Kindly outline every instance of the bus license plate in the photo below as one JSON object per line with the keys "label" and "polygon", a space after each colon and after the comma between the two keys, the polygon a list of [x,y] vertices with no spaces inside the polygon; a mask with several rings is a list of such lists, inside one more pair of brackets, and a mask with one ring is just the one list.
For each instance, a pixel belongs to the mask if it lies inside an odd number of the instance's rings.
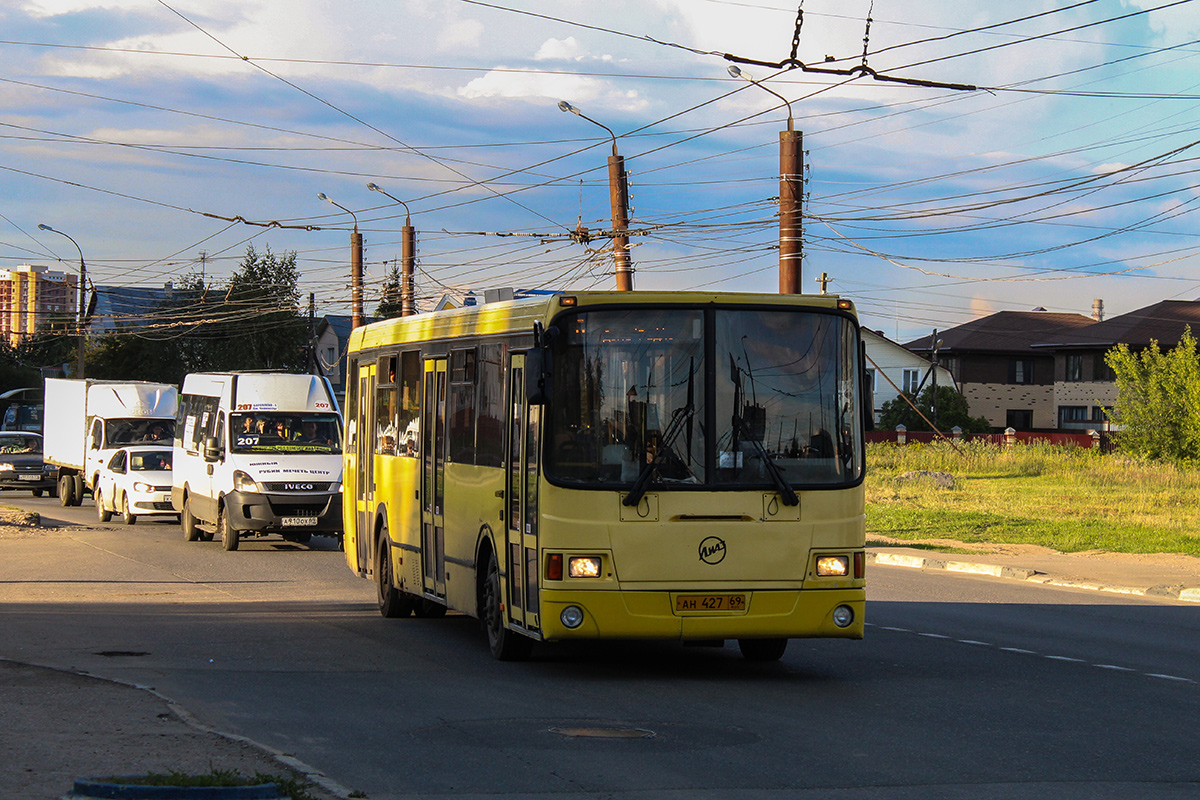
{"label": "bus license plate", "polygon": [[713,595],[680,595],[676,597],[676,611],[744,611],[746,607],[745,594],[715,594]]}
{"label": "bus license plate", "polygon": [[282,517],[280,521],[283,526],[315,526],[318,521],[316,517],[304,516],[291,516],[287,517]]}

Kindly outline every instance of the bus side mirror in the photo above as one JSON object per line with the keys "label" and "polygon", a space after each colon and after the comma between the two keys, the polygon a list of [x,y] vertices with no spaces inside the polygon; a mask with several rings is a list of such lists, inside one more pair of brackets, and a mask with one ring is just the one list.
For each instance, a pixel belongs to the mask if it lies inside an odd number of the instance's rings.
{"label": "bus side mirror", "polygon": [[526,353],[524,369],[526,399],[529,405],[546,405],[549,399],[550,391],[550,379],[547,369],[547,354],[542,348],[535,348]]}
{"label": "bus side mirror", "polygon": [[203,457],[206,462],[217,462],[222,460],[223,454],[220,441],[217,437],[209,437],[205,439],[203,451]]}

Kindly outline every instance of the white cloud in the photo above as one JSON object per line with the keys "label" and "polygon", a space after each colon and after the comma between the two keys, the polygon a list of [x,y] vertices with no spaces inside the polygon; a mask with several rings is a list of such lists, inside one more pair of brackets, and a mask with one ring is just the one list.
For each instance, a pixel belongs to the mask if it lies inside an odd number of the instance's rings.
{"label": "white cloud", "polygon": [[535,60],[582,60],[580,44],[575,37],[571,36],[564,39],[558,39],[552,38],[545,41],[534,56]]}

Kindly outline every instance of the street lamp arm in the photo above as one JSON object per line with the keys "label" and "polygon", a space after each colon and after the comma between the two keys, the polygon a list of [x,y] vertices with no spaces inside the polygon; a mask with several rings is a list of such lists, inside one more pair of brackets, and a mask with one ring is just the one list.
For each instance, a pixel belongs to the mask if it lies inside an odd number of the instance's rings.
{"label": "street lamp arm", "polygon": [[728,71],[731,76],[737,78],[742,78],[772,94],[783,101],[788,110],[788,118],[787,123],[789,131],[794,131],[794,126],[792,109],[789,101],[782,95],[755,79],[732,63],[728,68]]}
{"label": "street lamp arm", "polygon": [[561,111],[572,113],[606,130],[612,139],[612,151],[614,156],[618,155],[617,143],[615,133],[607,126],[585,115],[576,107],[566,101],[559,101],[558,106]]}
{"label": "street lamp arm", "polygon": [[358,231],[358,223],[357,218],[353,211],[341,205],[334,201],[322,192],[317,193],[317,198],[326,201],[351,215],[354,222],[354,230]]}
{"label": "street lamp arm", "polygon": [[411,213],[405,201],[399,199],[389,193],[383,189],[377,184],[373,182],[369,182],[366,186],[370,191],[378,192],[382,194],[403,206],[406,212],[406,219],[405,224],[408,225],[410,224]]}

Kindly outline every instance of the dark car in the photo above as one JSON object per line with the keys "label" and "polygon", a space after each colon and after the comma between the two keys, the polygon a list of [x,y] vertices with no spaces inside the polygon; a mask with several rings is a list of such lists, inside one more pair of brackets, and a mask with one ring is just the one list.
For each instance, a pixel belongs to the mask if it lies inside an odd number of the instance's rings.
{"label": "dark car", "polygon": [[28,432],[5,431],[0,433],[0,489],[21,489],[30,490],[34,496],[40,496],[45,491],[49,491],[52,497],[56,492],[57,468],[43,462],[42,438],[40,434]]}

